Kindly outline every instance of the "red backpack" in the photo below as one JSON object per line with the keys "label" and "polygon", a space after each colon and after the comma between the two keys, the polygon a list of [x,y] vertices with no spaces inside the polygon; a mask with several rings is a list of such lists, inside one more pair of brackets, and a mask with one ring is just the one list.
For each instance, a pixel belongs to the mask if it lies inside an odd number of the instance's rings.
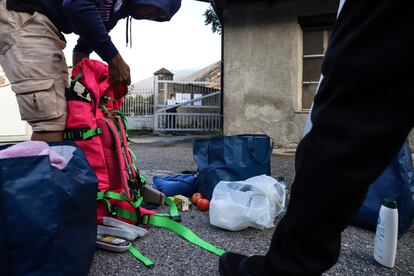
{"label": "red backpack", "polygon": [[98,223],[102,223],[102,216],[112,216],[123,221],[135,224],[137,220],[137,208],[139,204],[140,192],[144,184],[133,162],[132,155],[128,148],[128,143],[125,130],[125,121],[119,112],[123,97],[127,92],[126,85],[111,86],[107,66],[99,61],[84,59],[80,66],[76,66],[72,71],[73,78],[71,87],[67,94],[68,109],[67,128],[64,134],[65,139],[72,140],[81,147],[99,179],[97,209],[97,217]]}
{"label": "red backpack", "polygon": [[[122,99],[127,93],[127,86],[121,85],[113,86],[110,81],[107,65],[95,60],[84,59],[73,69],[71,87],[67,91],[66,95],[68,106],[67,128],[64,134],[64,139],[74,141],[84,152],[91,166],[94,170],[99,180],[97,198],[97,220],[100,225],[103,217],[108,216],[133,224],[149,224],[170,229],[189,241],[217,255],[223,255],[224,251],[202,240],[187,228],[179,223],[181,219],[174,202],[165,196],[157,202],[169,204],[170,214],[166,216],[157,214],[140,207],[150,188],[145,185],[145,178],[141,176],[135,165],[135,157],[128,147],[128,142],[126,130],[126,119],[119,110],[122,104]],[[130,252],[150,268],[153,263],[131,248]]]}

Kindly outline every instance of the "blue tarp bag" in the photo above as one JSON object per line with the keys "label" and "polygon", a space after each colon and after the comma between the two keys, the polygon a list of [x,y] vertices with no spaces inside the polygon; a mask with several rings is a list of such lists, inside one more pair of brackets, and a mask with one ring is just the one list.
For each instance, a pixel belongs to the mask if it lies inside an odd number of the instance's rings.
{"label": "blue tarp bag", "polygon": [[[0,275],[87,275],[95,252],[96,232],[96,199],[98,180],[83,153],[79,148],[70,142],[50,143],[51,148],[70,161],[65,169],[60,170],[51,165],[48,155],[0,159]],[[9,146],[2,146],[0,150],[4,149]]]}
{"label": "blue tarp bag", "polygon": [[196,178],[194,175],[184,174],[169,176],[164,177],[158,176],[153,176],[153,184],[156,189],[162,192],[167,196],[184,195],[182,196],[190,197],[197,191],[196,182]]}
{"label": "blue tarp bag", "polygon": [[246,135],[222,136],[196,140],[193,145],[193,154],[197,167],[198,174],[196,182],[199,190],[205,198],[211,199],[213,191],[219,181],[238,181],[247,179],[251,177],[264,174],[271,176],[271,156],[274,144],[273,140],[269,136],[260,134]]}
{"label": "blue tarp bag", "polygon": [[409,229],[414,217],[414,171],[412,161],[411,153],[408,142],[406,142],[396,157],[392,161],[379,178],[370,186],[364,202],[357,215],[354,220],[353,225],[373,231],[375,232],[380,208],[384,199],[397,200],[397,205],[399,217],[399,234],[400,236]]}

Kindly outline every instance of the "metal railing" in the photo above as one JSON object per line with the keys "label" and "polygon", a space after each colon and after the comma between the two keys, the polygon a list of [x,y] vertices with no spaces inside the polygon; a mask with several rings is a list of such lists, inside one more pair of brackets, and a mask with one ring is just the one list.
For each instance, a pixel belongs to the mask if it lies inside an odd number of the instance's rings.
{"label": "metal railing", "polygon": [[[184,108],[186,107],[194,109],[218,109],[221,107],[217,105],[196,105],[194,104],[198,102],[202,103],[206,100],[207,100],[213,97],[215,98],[221,94],[221,91],[217,91],[210,94],[202,96],[186,101],[180,102],[182,103],[177,103],[174,105],[158,105],[156,106],[160,109],[157,109],[157,113],[168,112],[168,110],[174,109],[180,107]],[[211,113],[217,113],[215,112],[208,112]]]}
{"label": "metal railing", "polygon": [[221,102],[221,97],[220,84],[211,82],[192,82],[165,80],[158,80],[157,77],[154,81],[154,102],[155,106],[154,117],[154,130],[159,131],[169,131],[173,132],[184,131],[216,131],[221,130],[222,119],[220,114]]}
{"label": "metal railing", "polygon": [[166,80],[159,80],[155,77],[154,82],[154,89],[147,89],[143,90],[131,89],[128,96],[124,100],[121,110],[126,116],[131,117],[130,120],[136,123],[136,127],[143,125],[143,120],[148,125],[148,120],[153,120],[153,129],[160,132],[167,131],[217,131],[222,129],[222,117],[220,113],[221,103],[220,83],[204,82],[190,82]]}
{"label": "metal railing", "polygon": [[154,115],[154,99],[152,95],[148,97],[144,97],[140,95],[129,95],[124,98],[121,110],[126,116]]}
{"label": "metal railing", "polygon": [[128,95],[133,96],[141,96],[145,98],[148,97],[152,96],[154,93],[154,92],[153,88],[136,88],[133,86],[129,86],[129,88]]}
{"label": "metal railing", "polygon": [[[218,94],[211,95],[212,94],[216,92],[220,92],[220,84],[213,82],[190,82],[182,81],[162,80],[158,80],[157,77],[154,81],[154,102],[157,109],[168,107],[168,101],[171,100],[170,95],[174,95],[175,97],[176,104],[181,104],[182,107],[193,108],[203,107],[206,108],[216,107],[220,108],[221,96]],[[182,103],[199,98],[199,101],[194,101],[189,104],[184,104]],[[209,97],[205,97],[203,96],[212,95]]]}
{"label": "metal railing", "polygon": [[156,131],[175,131],[173,132],[182,131],[217,131],[221,129],[221,115],[212,113],[213,114],[203,113],[157,113],[154,118],[155,126]]}

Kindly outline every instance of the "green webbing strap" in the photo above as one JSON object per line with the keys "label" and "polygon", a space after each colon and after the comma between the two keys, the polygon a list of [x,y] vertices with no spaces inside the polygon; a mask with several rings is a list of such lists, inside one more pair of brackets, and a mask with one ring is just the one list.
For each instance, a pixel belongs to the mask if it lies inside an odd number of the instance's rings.
{"label": "green webbing strap", "polygon": [[[116,135],[118,135],[120,139],[121,143],[121,147],[124,152],[123,157],[124,157],[126,166],[128,171],[131,176],[132,174],[132,166],[134,169],[135,168],[133,163],[131,168],[131,165],[126,155],[126,151],[129,150],[124,143],[124,141],[122,135],[120,131],[121,127],[119,124],[117,119],[115,118],[108,117],[108,118],[116,128]],[[109,116],[112,113],[119,114],[114,110],[108,111],[106,107],[101,102],[100,106],[102,110],[103,109]],[[125,132],[127,131],[126,129],[126,125],[124,125],[124,122],[121,122],[123,123]],[[120,112],[119,112],[119,113],[123,114]]]}
{"label": "green webbing strap", "polygon": [[124,201],[129,201],[129,199],[125,196],[121,194],[110,191],[106,191],[105,193],[104,191],[104,197],[107,198],[119,200]]}
{"label": "green webbing strap", "polygon": [[100,103],[102,104],[99,104],[99,106],[106,114],[110,114],[110,113],[104,104]]}
{"label": "green webbing strap", "polygon": [[136,162],[137,159],[135,154],[129,147],[128,150],[134,162]]}
{"label": "green webbing strap", "polygon": [[[120,126],[117,120],[112,116],[108,116],[111,115],[112,111],[112,110],[107,112],[109,112],[107,119],[108,117],[109,121],[110,119],[113,125],[114,125],[119,136],[121,137],[120,133],[119,135],[120,127]],[[123,143],[122,138],[121,139],[121,143]]]}
{"label": "green webbing strap", "polygon": [[109,115],[110,113],[106,107],[105,104],[110,100],[112,99],[108,96],[102,96],[100,100],[100,102],[99,106],[105,113]]}
{"label": "green webbing strap", "polygon": [[174,201],[167,197],[165,197],[165,203],[169,206],[170,212],[170,216],[173,217],[179,217],[180,215],[176,205]]}
{"label": "green webbing strap", "polygon": [[102,129],[100,128],[94,128],[96,129],[88,128],[70,128],[65,130],[63,134],[65,140],[72,140],[77,141],[82,140],[86,140],[98,135],[102,134]]}
{"label": "green webbing strap", "polygon": [[79,79],[83,77],[83,73],[81,73],[83,72],[79,73],[76,77],[71,80],[72,83],[79,81]]}
{"label": "green webbing strap", "polygon": [[102,100],[105,104],[111,100],[111,97],[105,95],[101,97],[101,102]]}
{"label": "green webbing strap", "polygon": [[125,131],[127,131],[127,120],[125,114],[119,110],[114,109],[110,111],[110,112],[115,114],[119,116],[124,127]]}
{"label": "green webbing strap", "polygon": [[119,208],[115,208],[112,215],[114,216],[121,217],[128,220],[136,222],[137,220],[137,216],[135,212],[127,211],[129,210],[122,209],[118,207]]}
{"label": "green webbing strap", "polygon": [[140,180],[143,185],[145,185],[146,181],[145,177],[139,173],[139,171],[136,165],[137,158],[136,157],[136,156],[133,151],[129,148],[128,149],[128,150],[131,156],[132,160],[131,159],[132,166],[136,174],[140,176]]}
{"label": "green webbing strap", "polygon": [[130,201],[131,205],[135,208],[139,208],[139,207],[141,204],[143,200],[143,197],[141,196],[139,197],[138,197],[136,201],[132,201],[132,200]]}
{"label": "green webbing strap", "polygon": [[129,148],[128,149],[130,156],[131,154],[132,160],[133,162],[131,163],[133,163],[137,162],[137,157],[133,151]]}
{"label": "green webbing strap", "polygon": [[133,151],[129,148],[128,147],[128,151],[129,151],[131,156],[133,160],[132,161],[132,165],[136,173],[140,176],[140,180],[143,185],[147,184],[146,183],[146,178],[142,175],[140,174],[138,169],[135,164],[137,159],[136,156]]}
{"label": "green webbing strap", "polygon": [[106,194],[103,192],[97,192],[97,201],[102,200],[106,197],[103,196]]}
{"label": "green webbing strap", "polygon": [[83,139],[85,140],[90,138],[94,136],[102,134],[102,132],[101,128],[98,128],[94,129],[90,129],[82,133]]}
{"label": "green webbing strap", "polygon": [[141,205],[142,201],[142,197],[140,197],[136,200],[134,201],[129,199],[125,196],[121,194],[109,191],[105,191],[107,192],[98,192],[97,195],[97,200],[103,200],[108,209],[111,214],[111,215],[121,217],[125,219],[133,221],[138,221],[137,214],[133,212],[111,205],[109,201],[105,199],[112,199],[129,202],[135,209],[139,207]]}
{"label": "green webbing strap", "polygon": [[219,256],[224,255],[225,251],[205,241],[199,237],[193,232],[188,228],[179,223],[167,218],[156,216],[148,215],[144,217],[144,224],[150,224],[154,226],[166,228],[176,233],[185,239],[194,244],[206,250]]}
{"label": "green webbing strap", "polygon": [[[139,197],[134,201],[121,194],[109,191],[107,191],[103,193],[103,197],[122,201],[126,201],[130,203],[134,208],[138,208],[141,204],[143,199],[142,197]],[[98,194],[99,196],[99,193]]]}
{"label": "green webbing strap", "polygon": [[137,259],[143,263],[148,268],[153,268],[154,266],[153,262],[150,259],[143,255],[136,249],[131,245],[128,249],[129,252]]}

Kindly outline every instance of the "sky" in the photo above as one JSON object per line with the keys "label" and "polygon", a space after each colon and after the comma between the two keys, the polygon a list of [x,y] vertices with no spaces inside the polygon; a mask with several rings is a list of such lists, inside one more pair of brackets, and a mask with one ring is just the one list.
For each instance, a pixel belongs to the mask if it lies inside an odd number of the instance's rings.
{"label": "sky", "polygon": [[[126,20],[119,21],[117,25],[110,33],[112,40],[126,63],[130,66],[131,72],[132,83],[134,83],[152,76],[154,72],[163,67],[172,71],[194,68],[200,69],[220,60],[221,50],[221,40],[220,35],[212,33],[210,26],[205,26],[203,13],[209,7],[208,3],[191,0],[182,0],[181,8],[169,22],[155,22],[144,20],[133,20],[132,27],[132,49],[126,46]],[[66,35],[67,45],[64,51],[66,56],[68,65],[72,65],[72,51],[77,39],[76,35]],[[91,58],[101,60],[96,54],[92,54]]]}

